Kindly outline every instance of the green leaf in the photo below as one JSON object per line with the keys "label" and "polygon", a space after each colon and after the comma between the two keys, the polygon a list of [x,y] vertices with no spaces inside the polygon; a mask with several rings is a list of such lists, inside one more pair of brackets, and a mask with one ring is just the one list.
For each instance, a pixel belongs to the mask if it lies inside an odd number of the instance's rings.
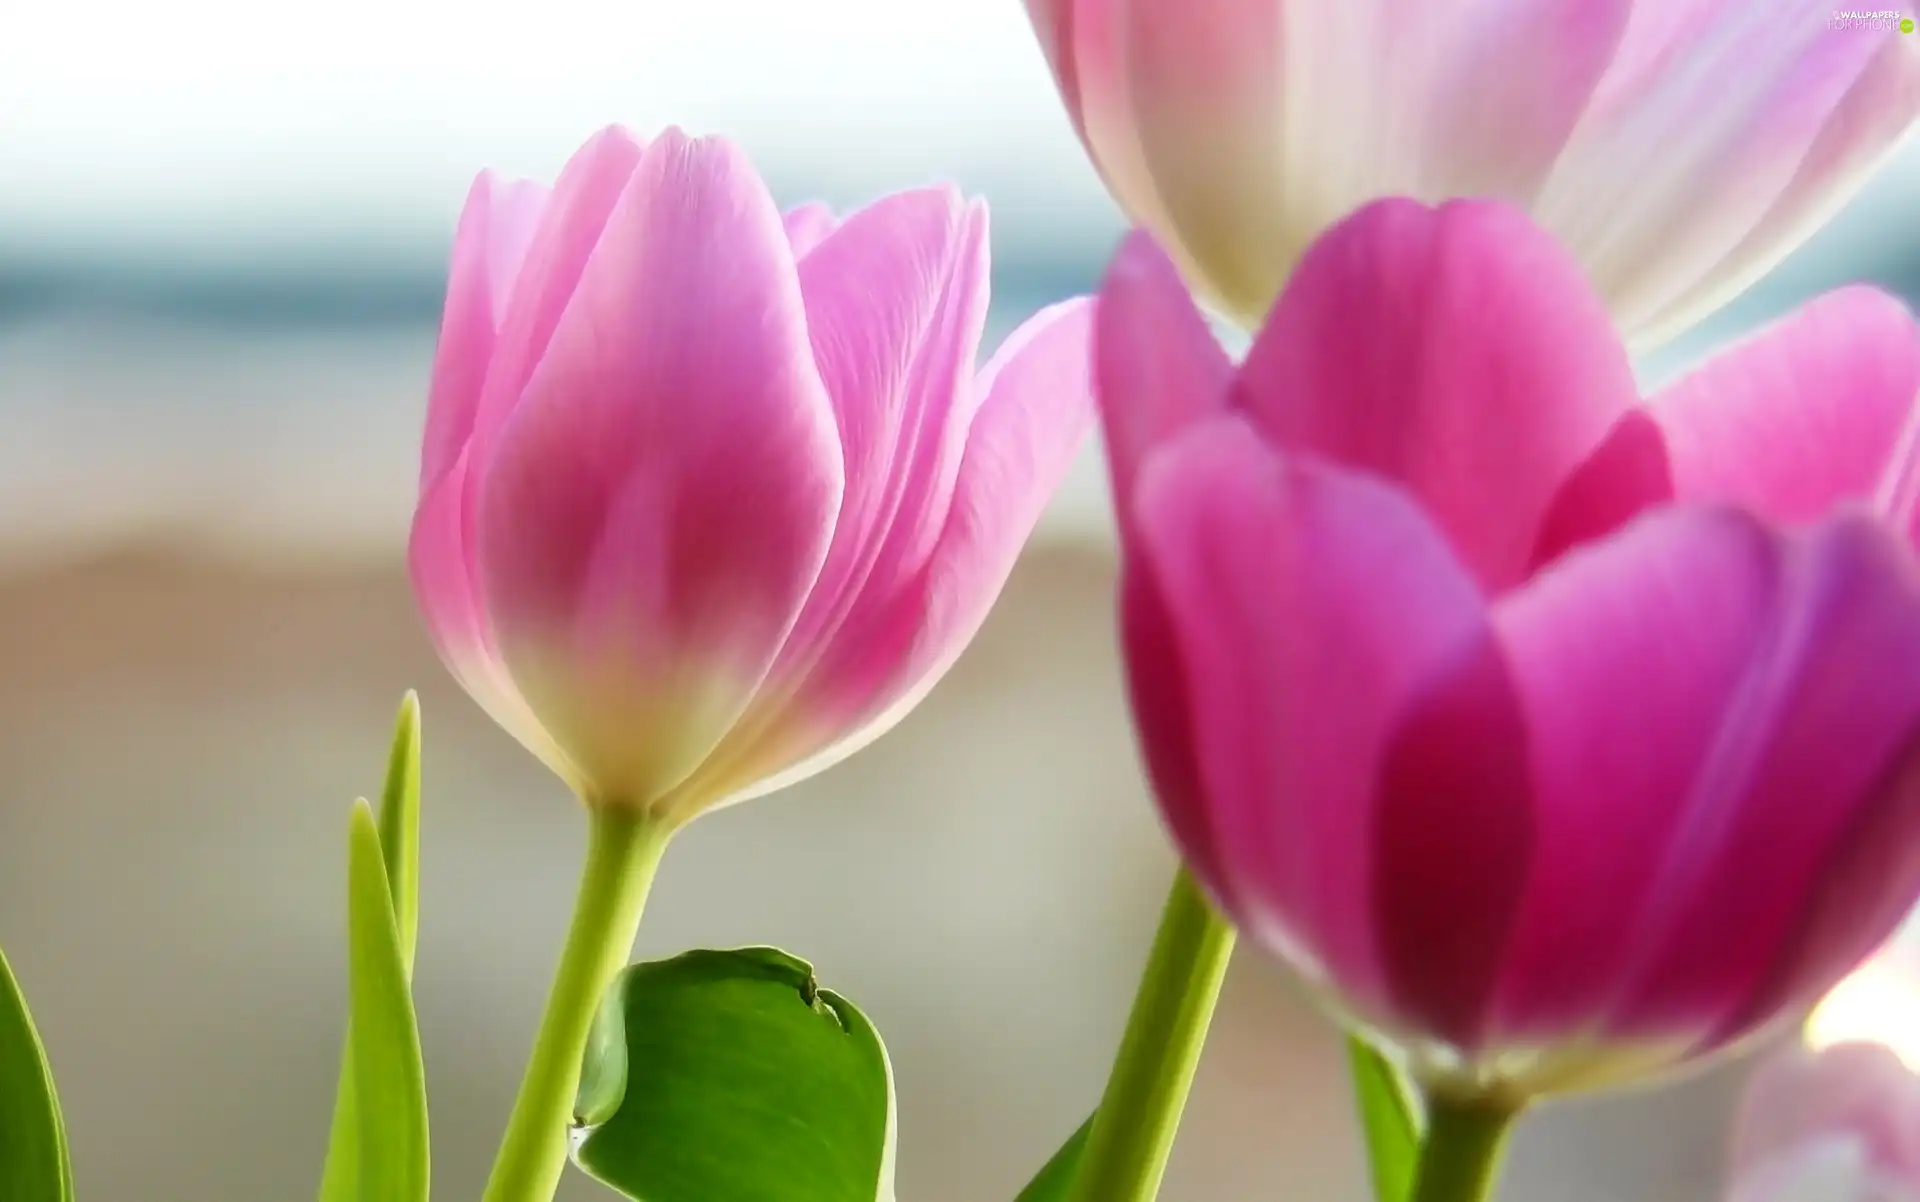
{"label": "green leaf", "polygon": [[[420,761],[421,745],[419,701],[411,690],[403,697],[391,744],[378,821],[380,848],[389,884],[404,964],[410,977],[417,939],[419,880]],[[351,1025],[349,1021],[320,1197],[321,1202],[358,1202],[360,1163],[352,1062],[354,1054]]]}
{"label": "green leaf", "polygon": [[50,1067],[21,989],[6,958],[0,952],[0,1202],[72,1202],[74,1194],[63,1120]]}
{"label": "green leaf", "polygon": [[1076,1130],[1018,1196],[1015,1202],[1064,1202],[1073,1183],[1081,1155],[1095,1119],[1092,1115]]}
{"label": "green leaf", "polygon": [[893,1202],[894,1102],[891,1072],[884,1046],[868,1020],[844,997],[819,988],[810,965],[774,948],[751,948],[732,951],[693,951],[668,960],[630,966],[615,980],[599,1011],[587,1049],[576,1103],[575,1162],[587,1173],[637,1202]]}
{"label": "green leaf", "polygon": [[419,845],[421,770],[421,733],[418,695],[410,690],[404,696],[395,725],[378,818],[378,833],[397,924],[403,962],[410,976],[415,957],[419,906]]}
{"label": "green leaf", "polygon": [[353,808],[349,872],[349,936],[351,995],[350,1036],[357,1169],[354,1202],[428,1202],[429,1162],[426,1091],[420,1045],[395,913],[376,821],[368,804],[360,799]]}
{"label": "green leaf", "polygon": [[1378,1049],[1356,1034],[1348,1039],[1352,1079],[1366,1141],[1375,1193],[1379,1202],[1405,1202],[1410,1194],[1420,1146],[1420,1126],[1399,1071]]}

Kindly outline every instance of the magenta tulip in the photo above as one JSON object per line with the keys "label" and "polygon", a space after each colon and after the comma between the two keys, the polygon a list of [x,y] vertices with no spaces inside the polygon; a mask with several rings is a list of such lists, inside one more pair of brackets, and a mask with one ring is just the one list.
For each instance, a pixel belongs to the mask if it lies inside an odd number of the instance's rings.
{"label": "magenta tulip", "polygon": [[1257,327],[1308,243],[1337,219],[1375,197],[1496,197],[1525,206],[1574,251],[1622,327],[1643,344],[1678,331],[1752,283],[1825,219],[1920,115],[1920,39],[1899,35],[1896,21],[1843,21],[1830,0],[1076,0],[1026,0],[1079,136],[1124,210],[1161,239],[1195,289],[1247,328]]}
{"label": "magenta tulip", "polygon": [[431,393],[410,558],[416,593],[443,660],[480,704],[593,804],[644,812],[667,824],[818,771],[887,729],[933,685],[973,636],[1091,422],[1087,305],[1074,301],[1043,312],[1015,333],[984,370],[974,368],[988,302],[987,212],[947,188],[891,195],[839,221],[815,205],[782,214],[737,147],[671,130],[649,145],[611,128],[578,151],[553,189],[481,176],[460,221]]}
{"label": "magenta tulip", "polygon": [[1400,1044],[1429,1087],[1524,1097],[1634,1077],[1732,1045],[1818,997],[1884,937],[1920,892],[1920,569],[1904,536],[1914,507],[1920,330],[1895,301],[1865,289],[1836,294],[1641,406],[1625,348],[1577,261],[1519,210],[1499,203],[1386,201],[1364,208],[1313,245],[1238,367],[1215,344],[1168,259],[1144,233],[1125,245],[1100,297],[1095,367],[1125,548],[1122,611],[1135,718],[1165,818],[1198,877],[1251,940],[1296,965],[1345,1015]]}
{"label": "magenta tulip", "polygon": [[1875,1042],[1850,1042],[1815,1051],[1796,1044],[1769,1057],[1752,1076],[1736,1122],[1730,1202],[1920,1202],[1920,1078],[1888,1048]]}

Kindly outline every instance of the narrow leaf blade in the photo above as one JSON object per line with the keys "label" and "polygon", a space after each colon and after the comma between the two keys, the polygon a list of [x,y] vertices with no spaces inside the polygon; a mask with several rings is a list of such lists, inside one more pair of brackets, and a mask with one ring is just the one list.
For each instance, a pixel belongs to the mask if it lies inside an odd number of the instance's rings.
{"label": "narrow leaf blade", "polygon": [[0,1178],[0,1200],[7,1202],[73,1202],[73,1187],[62,1116],[50,1067],[21,988],[4,954],[0,952],[0,1165],[6,1174]]}
{"label": "narrow leaf blade", "polygon": [[588,1174],[638,1202],[893,1202],[894,1100],[891,1071],[882,1041],[858,1007],[835,993],[818,988],[810,965],[773,948],[751,948],[732,951],[699,951],[626,969],[611,987],[590,1040],[576,1104],[575,1163]]}
{"label": "narrow leaf blade", "polygon": [[[378,819],[382,861],[386,870],[405,965],[410,977],[417,941],[419,877],[420,763],[421,751],[420,710],[417,694],[409,689],[401,703],[390,748]],[[352,1026],[349,1021],[342,1051],[342,1061],[319,1202],[357,1202],[359,1181],[358,1115],[354,1093]]]}
{"label": "narrow leaf blade", "polygon": [[1372,1180],[1378,1202],[1406,1202],[1411,1190],[1421,1139],[1419,1122],[1412,1108],[1399,1071],[1378,1049],[1357,1035],[1349,1037],[1349,1055],[1353,1085],[1364,1132]]}
{"label": "narrow leaf blade", "polygon": [[404,696],[396,721],[378,818],[379,838],[393,903],[403,960],[410,975],[415,955],[418,928],[421,770],[421,722],[418,695],[410,689]]}
{"label": "narrow leaf blade", "polygon": [[353,809],[349,872],[352,1083],[359,1163],[357,1202],[427,1202],[429,1194],[429,1152],[425,1078],[416,1021],[376,821],[368,804],[361,800]]}

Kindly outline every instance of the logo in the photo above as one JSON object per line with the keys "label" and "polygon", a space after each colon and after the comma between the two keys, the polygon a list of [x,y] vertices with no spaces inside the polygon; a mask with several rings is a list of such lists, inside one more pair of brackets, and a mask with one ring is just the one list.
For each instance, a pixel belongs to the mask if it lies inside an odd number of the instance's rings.
{"label": "logo", "polygon": [[1916,23],[1914,19],[1909,17],[1901,20],[1899,26],[1900,32],[1904,34],[1914,34],[1916,27]]}

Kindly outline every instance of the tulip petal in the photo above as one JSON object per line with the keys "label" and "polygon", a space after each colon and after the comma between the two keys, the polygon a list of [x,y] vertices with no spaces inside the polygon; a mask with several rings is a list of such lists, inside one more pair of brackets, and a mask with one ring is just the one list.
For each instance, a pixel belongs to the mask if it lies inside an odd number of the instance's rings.
{"label": "tulip petal", "polygon": [[1764,1171],[1770,1161],[1831,1136],[1854,1136],[1865,1145],[1871,1165],[1920,1187],[1920,1078],[1884,1045],[1863,1042],[1837,1045],[1817,1052],[1795,1047],[1764,1060],[1749,1080],[1735,1124],[1732,1165],[1736,1181]]}
{"label": "tulip petal", "polygon": [[647,151],[599,240],[519,408],[508,422],[479,498],[480,574],[502,656],[532,708],[610,804],[647,806],[685,779],[733,724],[772,664],[820,571],[839,506],[843,478],[831,404],[814,367],[790,247],[774,203],[738,149],[718,140],[690,141],[671,130]]}
{"label": "tulip petal", "polygon": [[1870,288],[1858,287],[1827,294],[1655,396],[1648,409],[1664,433],[1677,496],[1682,500],[1725,500],[1748,508],[1777,523],[1800,523],[1819,517],[1844,498],[1872,498],[1885,479],[1904,500],[1902,523],[1911,530],[1920,450],[1920,370],[1920,328],[1898,299]]}
{"label": "tulip petal", "polygon": [[1374,817],[1376,849],[1371,881],[1381,960],[1397,1022],[1458,1049],[1478,1049],[1486,1040],[1503,955],[1519,920],[1534,850],[1535,826],[1528,733],[1510,667],[1490,629],[1461,650],[1412,701],[1385,746]]}
{"label": "tulip petal", "polygon": [[1236,387],[1238,402],[1276,442],[1398,480],[1418,496],[1483,583],[1494,590],[1516,583],[1527,568],[1543,513],[1558,485],[1638,398],[1632,368],[1604,309],[1564,250],[1516,209],[1485,202],[1457,202],[1431,209],[1408,200],[1372,204],[1327,233],[1309,252],[1248,356]]}
{"label": "tulip petal", "polygon": [[796,261],[802,259],[837,227],[838,220],[829,206],[823,203],[812,202],[792,208],[784,216],[783,220]]}
{"label": "tulip petal", "polygon": [[430,636],[445,666],[487,715],[572,786],[578,789],[584,783],[576,765],[555,742],[526,704],[498,657],[468,551],[465,527],[466,457],[462,457],[425,491],[416,510],[407,552],[410,578]]}
{"label": "tulip petal", "polygon": [[485,472],[499,428],[519,403],[528,380],[542,358],[610,215],[624,192],[643,153],[643,145],[622,127],[611,127],[598,134],[573,155],[561,173],[528,248],[506,309],[499,314],[492,361],[478,404],[472,432],[474,470]]}
{"label": "tulip petal", "polygon": [[1195,427],[1145,464],[1137,493],[1138,550],[1155,584],[1186,680],[1191,738],[1202,779],[1193,797],[1162,796],[1163,807],[1205,798],[1203,815],[1168,815],[1176,833],[1202,828],[1212,833],[1194,860],[1209,887],[1256,940],[1339,982],[1343,993],[1376,1017],[1387,1002],[1373,936],[1371,796],[1385,738],[1412,695],[1442,664],[1486,636],[1484,605],[1476,586],[1410,497],[1381,481],[1271,450],[1239,417],[1221,417]]}
{"label": "tulip petal", "polygon": [[1827,125],[1891,33],[1834,30],[1832,0],[1664,0],[1636,5],[1614,62],[1534,209],[1586,265],[1624,328],[1638,335],[1721,262],[1783,197]]}
{"label": "tulip petal", "polygon": [[1046,308],[1012,333],[982,371],[977,388],[984,399],[969,431],[938,543],[910,575],[871,580],[857,607],[843,621],[806,682],[786,705],[806,734],[830,736],[781,745],[773,740],[759,749],[762,765],[793,765],[753,785],[741,798],[760,795],[815,774],[866,746],[904,718],[945,675],[983,623],[1048,502],[1083,444],[1093,422],[1090,376],[1092,305],[1077,299]]}
{"label": "tulip petal", "polygon": [[[1609,540],[1566,556],[1497,607],[1496,617],[1528,714],[1536,777],[1538,851],[1524,919],[1510,949],[1500,1001],[1508,1035],[1515,1038],[1596,1022],[1617,1035],[1709,1034],[1753,995],[1855,823],[1894,814],[1877,788],[1920,728],[1920,677],[1896,665],[1920,663],[1920,595],[1903,547],[1866,518],[1836,519],[1803,536],[1778,537],[1738,511],[1681,507],[1644,517]],[[1883,870],[1870,879],[1875,895],[1906,883]]]}
{"label": "tulip petal", "polygon": [[433,366],[422,455],[421,489],[425,490],[451,467],[467,443],[492,355],[496,328],[547,200],[547,189],[530,181],[504,181],[487,171],[478,176],[461,213],[454,239],[444,311]]}
{"label": "tulip petal", "polygon": [[1653,344],[1685,329],[1749,288],[1839,211],[1920,117],[1920,38],[1885,37],[1879,51],[1835,109],[1784,191],[1764,216],[1710,273],[1647,320],[1646,341]]}
{"label": "tulip petal", "polygon": [[973,359],[985,318],[988,268],[985,213],[950,189],[934,188],[891,195],[852,215],[801,262],[799,273],[815,360],[834,406],[845,463],[845,490],[829,553],[803,609],[754,706],[722,749],[686,789],[727,797],[810,755],[885,706],[884,691],[915,633],[891,619],[903,589],[911,590],[944,521],[966,428],[973,415]]}
{"label": "tulip petal", "polygon": [[1136,231],[1127,236],[1107,272],[1098,302],[1095,344],[1097,390],[1113,493],[1122,524],[1127,522],[1141,461],[1190,423],[1225,410],[1234,367],[1192,301],[1173,264],[1148,233]]}
{"label": "tulip petal", "polygon": [[1846,288],[1816,300],[1663,390],[1645,409],[1624,416],[1599,449],[1564,482],[1543,525],[1538,562],[1546,562],[1574,544],[1609,533],[1645,509],[1674,499],[1734,503],[1777,523],[1797,523],[1817,518],[1842,499],[1870,497],[1902,527],[1913,531],[1920,484],[1920,328],[1898,300],[1870,288]]}
{"label": "tulip petal", "polygon": [[973,365],[988,305],[988,246],[985,208],[967,205],[953,189],[935,188],[894,194],[854,214],[807,258],[799,270],[814,358],[833,404],[846,466],[845,495],[830,554],[782,661],[780,675],[806,672],[857,607],[879,603],[923,562],[943,520],[966,429],[974,416]]}
{"label": "tulip petal", "polygon": [[[1246,4],[1236,0],[1142,0],[1076,12],[1074,31],[1089,144],[1140,221],[1173,241],[1169,248],[1225,309],[1245,325],[1256,326],[1295,262],[1319,231],[1365,200],[1393,194],[1430,198],[1493,195],[1524,202],[1541,186],[1603,72],[1631,7],[1626,0],[1554,0],[1517,6],[1505,0],[1469,0],[1441,5],[1375,0],[1338,5]],[[1103,22],[1121,26],[1117,33],[1094,29]]]}

